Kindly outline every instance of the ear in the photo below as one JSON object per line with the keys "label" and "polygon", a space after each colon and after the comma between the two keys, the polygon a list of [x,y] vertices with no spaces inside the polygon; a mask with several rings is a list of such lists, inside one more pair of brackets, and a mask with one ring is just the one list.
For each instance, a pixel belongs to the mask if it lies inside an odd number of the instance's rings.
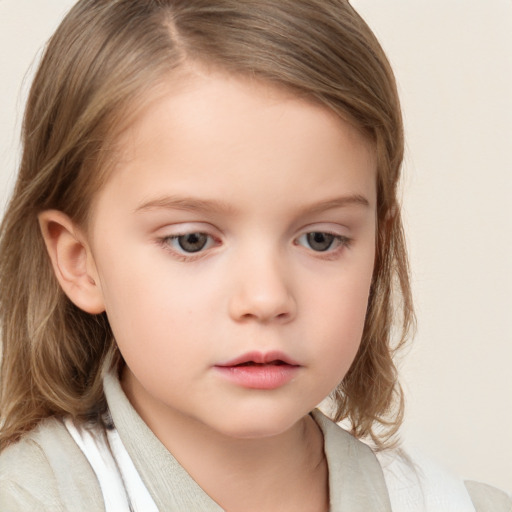
{"label": "ear", "polygon": [[99,314],[105,310],[102,293],[93,257],[83,232],[68,216],[58,210],[46,210],[38,215],[39,224],[51,261],[55,275],[64,292],[75,305],[86,312],[93,314]]}

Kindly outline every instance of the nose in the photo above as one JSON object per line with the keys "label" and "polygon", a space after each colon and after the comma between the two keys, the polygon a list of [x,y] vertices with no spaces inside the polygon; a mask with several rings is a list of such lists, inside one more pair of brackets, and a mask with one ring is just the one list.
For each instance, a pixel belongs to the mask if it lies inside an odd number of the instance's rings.
{"label": "nose", "polygon": [[296,300],[291,288],[289,272],[284,263],[278,257],[259,253],[243,259],[242,263],[237,265],[234,289],[230,298],[229,309],[230,315],[236,322],[253,320],[262,323],[278,322],[283,323],[289,322],[296,316],[297,308]]}

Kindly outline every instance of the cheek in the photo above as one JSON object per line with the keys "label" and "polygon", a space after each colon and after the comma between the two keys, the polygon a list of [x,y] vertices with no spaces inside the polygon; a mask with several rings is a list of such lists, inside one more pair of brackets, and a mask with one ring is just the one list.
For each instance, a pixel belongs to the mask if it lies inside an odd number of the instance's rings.
{"label": "cheek", "polygon": [[312,301],[314,305],[314,317],[312,321],[315,326],[314,332],[318,333],[317,344],[317,356],[322,359],[317,361],[325,370],[325,379],[330,380],[334,386],[340,382],[351,365],[360,346],[366,317],[373,265],[373,260],[368,260],[368,264],[352,269],[332,280],[322,294],[318,291]]}
{"label": "cheek", "polygon": [[360,344],[364,327],[368,300],[367,290],[361,290],[360,295],[345,293],[340,293],[338,300],[324,301],[323,306],[318,324],[318,331],[324,333],[324,343],[325,349],[332,357],[331,361],[343,362],[343,366],[350,365]]}
{"label": "cheek", "polygon": [[129,350],[131,345],[138,347],[146,347],[154,341],[158,341],[157,333],[161,336],[166,330],[162,320],[166,318],[172,322],[170,314],[173,309],[169,307],[168,298],[168,285],[165,281],[164,276],[159,277],[157,272],[150,272],[147,265],[134,265],[134,256],[128,266],[118,259],[116,265],[114,259],[104,264],[100,271],[101,285],[107,315],[115,337],[121,349]]}
{"label": "cheek", "polygon": [[[152,261],[148,262],[144,256],[132,252],[128,261],[123,262],[120,258],[114,265],[115,258],[109,260],[101,269],[101,281],[107,315],[120,350],[129,366],[149,368],[164,366],[170,361],[179,361],[182,367],[202,349],[202,340],[208,339],[208,331],[212,323],[213,300],[198,280],[197,276],[187,276],[185,272],[173,272],[168,262]],[[170,368],[166,367],[161,370],[167,373]]]}

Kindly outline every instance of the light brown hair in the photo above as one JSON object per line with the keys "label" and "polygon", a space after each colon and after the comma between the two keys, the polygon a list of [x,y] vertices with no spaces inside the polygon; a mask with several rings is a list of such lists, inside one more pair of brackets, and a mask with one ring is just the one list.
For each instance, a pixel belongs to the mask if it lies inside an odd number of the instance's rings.
{"label": "light brown hair", "polygon": [[[348,419],[356,436],[371,436],[381,448],[397,430],[403,415],[403,400],[392,355],[403,343],[413,318],[405,246],[396,194],[403,154],[403,127],[395,80],[387,59],[375,36],[346,0],[88,0],[81,0],[74,6],[50,40],[31,89],[23,125],[23,154],[16,186],[1,227],[0,252],[0,317],[3,340],[0,376],[0,449],[16,440],[46,417],[68,415],[81,421],[97,418],[106,408],[100,372],[105,361],[122,365],[105,313],[92,316],[75,307],[60,289],[51,267],[36,216],[47,208],[61,210],[76,222],[85,226],[91,199],[107,178],[117,137],[143,106],[144,94],[188,61],[267,81],[320,103],[359,129],[373,144],[377,153],[377,246],[374,273],[362,343],[353,365],[335,393],[335,420]],[[395,311],[400,311],[396,330]]]}

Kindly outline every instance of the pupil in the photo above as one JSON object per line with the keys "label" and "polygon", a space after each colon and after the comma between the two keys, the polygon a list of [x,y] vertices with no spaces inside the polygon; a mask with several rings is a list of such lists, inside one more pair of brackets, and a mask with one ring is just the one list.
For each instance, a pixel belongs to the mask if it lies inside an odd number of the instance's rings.
{"label": "pupil", "polygon": [[187,252],[197,252],[204,248],[207,242],[207,237],[205,234],[197,233],[192,233],[190,234],[184,235],[178,238],[180,247]]}
{"label": "pupil", "polygon": [[313,250],[321,252],[328,250],[331,246],[334,239],[334,235],[326,233],[318,232],[314,232],[307,235],[308,243]]}

